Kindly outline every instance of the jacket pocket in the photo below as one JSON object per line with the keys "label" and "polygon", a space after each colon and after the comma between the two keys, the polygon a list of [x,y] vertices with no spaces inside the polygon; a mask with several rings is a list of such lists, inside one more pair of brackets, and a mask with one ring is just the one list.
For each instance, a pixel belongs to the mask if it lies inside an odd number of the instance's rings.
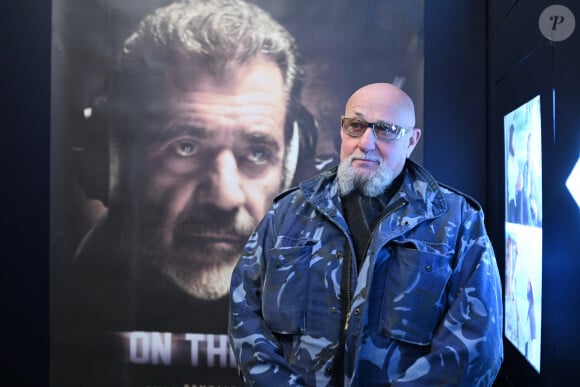
{"label": "jacket pocket", "polygon": [[308,267],[312,252],[312,246],[307,246],[276,248],[269,251],[266,273],[264,281],[262,301],[262,309],[264,319],[272,331],[284,334],[295,334],[304,331],[305,321],[305,308],[308,291],[308,278],[309,274]]}
{"label": "jacket pocket", "polygon": [[450,258],[442,255],[401,246],[394,246],[392,255],[389,261],[384,296],[380,315],[379,328],[380,334],[402,341],[419,345],[428,345],[431,341],[434,331],[441,316],[446,302],[446,286],[451,274]]}

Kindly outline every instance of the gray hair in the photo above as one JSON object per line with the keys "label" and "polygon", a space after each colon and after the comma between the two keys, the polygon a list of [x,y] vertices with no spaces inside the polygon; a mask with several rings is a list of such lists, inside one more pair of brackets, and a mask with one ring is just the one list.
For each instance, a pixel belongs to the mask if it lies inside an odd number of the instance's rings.
{"label": "gray hair", "polygon": [[272,60],[280,67],[284,78],[285,90],[288,104],[297,93],[297,84],[302,74],[297,62],[298,55],[295,41],[288,31],[266,12],[257,6],[240,0],[184,0],[160,8],[142,20],[133,34],[126,40],[113,73],[109,93],[118,97],[123,94],[127,97],[146,86],[144,82],[153,90],[159,90],[159,83],[170,77],[179,76],[176,68],[188,71],[198,71],[200,67],[216,76],[226,76],[229,71],[249,62],[259,56],[263,56]]}

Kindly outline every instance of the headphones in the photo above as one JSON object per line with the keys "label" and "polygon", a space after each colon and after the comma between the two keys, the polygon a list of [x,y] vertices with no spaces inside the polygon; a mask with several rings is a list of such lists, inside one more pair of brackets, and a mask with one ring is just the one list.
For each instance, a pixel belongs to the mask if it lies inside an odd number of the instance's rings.
{"label": "headphones", "polygon": [[[119,177],[122,161],[118,138],[110,109],[109,102],[105,96],[100,96],[95,99],[91,106],[85,107],[82,112],[82,126],[77,140],[72,150],[77,170],[77,178],[83,192],[88,199],[95,199],[100,201],[107,207],[114,202],[118,193]],[[284,190],[296,184],[305,176],[313,175],[314,170],[316,145],[318,137],[317,125],[313,116],[302,104],[291,98],[291,103],[289,107],[284,128],[286,145],[284,172]]]}

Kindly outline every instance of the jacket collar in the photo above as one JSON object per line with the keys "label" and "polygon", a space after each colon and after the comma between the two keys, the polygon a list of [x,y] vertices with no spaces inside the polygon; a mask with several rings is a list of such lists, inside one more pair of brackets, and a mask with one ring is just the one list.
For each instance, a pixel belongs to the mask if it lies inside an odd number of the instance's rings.
{"label": "jacket collar", "polygon": [[[391,200],[393,202],[402,198],[408,202],[409,206],[419,213],[424,214],[427,218],[436,217],[447,211],[448,206],[443,194],[441,186],[437,182],[430,173],[418,164],[408,158],[403,171],[405,175],[401,187]],[[325,209],[329,211],[335,211],[340,208],[340,201],[338,193],[337,174],[337,165],[332,168],[323,172],[316,176],[301,183],[300,187],[306,199],[320,209]]]}

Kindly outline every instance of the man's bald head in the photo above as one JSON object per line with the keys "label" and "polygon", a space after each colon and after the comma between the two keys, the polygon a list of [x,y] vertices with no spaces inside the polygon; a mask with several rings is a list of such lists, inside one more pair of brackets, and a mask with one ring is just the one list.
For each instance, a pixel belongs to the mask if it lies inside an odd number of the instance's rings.
{"label": "man's bald head", "polygon": [[393,117],[391,123],[407,128],[413,128],[415,124],[415,110],[413,102],[409,96],[401,89],[389,83],[373,83],[364,86],[355,91],[351,96],[347,102],[344,115],[351,118],[353,113],[357,114],[362,112],[373,111],[389,117]]}

